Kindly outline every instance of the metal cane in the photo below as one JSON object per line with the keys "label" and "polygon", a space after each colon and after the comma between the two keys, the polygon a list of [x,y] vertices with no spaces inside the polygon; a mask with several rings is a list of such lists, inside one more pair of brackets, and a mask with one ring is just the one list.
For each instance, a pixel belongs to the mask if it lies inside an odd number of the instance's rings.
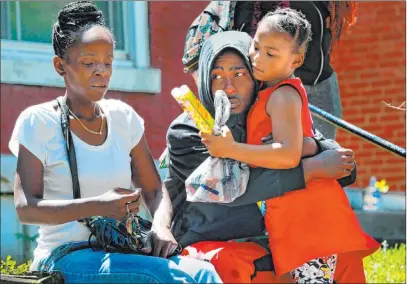
{"label": "metal cane", "polygon": [[392,143],[377,136],[354,125],[347,122],[319,108],[309,104],[309,108],[312,114],[321,119],[335,126],[344,130],[349,133],[356,135],[367,141],[384,149],[405,159],[406,157],[406,150],[400,147],[393,144]]}

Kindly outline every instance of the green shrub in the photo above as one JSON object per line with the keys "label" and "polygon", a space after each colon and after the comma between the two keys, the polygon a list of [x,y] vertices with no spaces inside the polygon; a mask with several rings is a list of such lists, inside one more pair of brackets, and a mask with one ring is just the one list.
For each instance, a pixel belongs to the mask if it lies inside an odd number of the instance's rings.
{"label": "green shrub", "polygon": [[364,267],[367,278],[367,283],[406,283],[406,244],[397,245],[393,248],[387,249],[387,245],[384,241],[383,248],[372,255],[364,259]]}
{"label": "green shrub", "polygon": [[6,274],[21,275],[28,271],[31,263],[31,261],[18,265],[16,265],[16,261],[11,258],[11,256],[7,256],[6,260],[1,260],[0,268],[1,272],[1,274]]}

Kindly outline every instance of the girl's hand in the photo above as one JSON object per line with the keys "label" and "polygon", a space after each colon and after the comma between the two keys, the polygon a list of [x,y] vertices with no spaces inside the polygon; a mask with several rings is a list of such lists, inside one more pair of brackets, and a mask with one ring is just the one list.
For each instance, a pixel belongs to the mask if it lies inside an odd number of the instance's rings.
{"label": "girl's hand", "polygon": [[218,136],[211,134],[204,133],[200,132],[201,141],[207,148],[211,156],[219,158],[229,158],[231,154],[229,154],[232,150],[235,142],[232,134],[230,130],[226,125],[222,129],[222,134]]}

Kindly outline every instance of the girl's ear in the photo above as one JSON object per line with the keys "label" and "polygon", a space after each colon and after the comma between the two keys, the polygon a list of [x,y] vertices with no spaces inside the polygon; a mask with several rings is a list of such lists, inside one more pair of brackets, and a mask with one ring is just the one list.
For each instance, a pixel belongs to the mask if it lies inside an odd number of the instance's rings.
{"label": "girl's ear", "polygon": [[296,69],[302,65],[304,61],[305,57],[304,53],[297,53],[295,56],[294,60],[292,64],[293,69]]}

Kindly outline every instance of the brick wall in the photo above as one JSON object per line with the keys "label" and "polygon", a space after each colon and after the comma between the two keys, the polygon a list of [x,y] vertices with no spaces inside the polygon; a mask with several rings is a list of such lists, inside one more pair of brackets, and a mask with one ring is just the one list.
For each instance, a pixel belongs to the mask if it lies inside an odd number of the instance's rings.
{"label": "brick wall", "polygon": [[[382,104],[382,100],[397,105],[405,100],[405,2],[359,2],[359,11],[358,22],[342,40],[340,45],[334,49],[333,64],[338,74],[343,107],[344,119],[352,123],[405,148],[405,113],[391,109]],[[183,84],[193,85],[192,79],[182,72],[181,58],[186,31],[192,21],[208,2],[174,2],[149,2],[150,32],[152,66],[162,70],[162,93],[157,95],[117,92],[109,92],[108,97],[118,98],[130,104],[146,121],[146,136],[154,157],[158,158],[165,145],[165,133],[171,121],[180,113],[180,108],[170,96],[171,87]],[[355,151],[359,167],[358,187],[364,187],[371,175],[388,179],[391,189],[405,190],[405,160],[396,157],[340,130],[338,137],[339,143]],[[63,90],[58,88],[32,87],[1,84],[1,153],[9,153],[7,144],[16,119],[19,113],[28,106],[49,100],[63,94]]]}
{"label": "brick wall", "polygon": [[[170,94],[171,89],[175,86],[183,84],[193,85],[192,79],[183,73],[183,66],[181,60],[186,31],[193,20],[205,6],[207,2],[149,2],[150,26],[151,62],[153,67],[161,69],[162,75],[162,93],[153,95],[149,94],[108,91],[107,97],[120,99],[131,105],[145,120],[146,128],[146,136],[154,158],[158,158],[165,147],[165,135],[171,121],[182,111]],[[4,154],[10,153],[7,145],[17,117],[28,106],[48,101],[64,94],[64,90],[60,88],[55,88],[1,84],[1,141],[0,152]]]}
{"label": "brick wall", "polygon": [[[358,2],[358,15],[357,22],[342,39],[340,43],[334,50],[332,61],[339,78],[343,110],[343,116],[345,120],[358,126],[401,147],[406,148],[405,112],[387,107],[382,101],[395,105],[399,105],[406,100],[405,83],[406,74],[405,65],[405,25],[406,21],[405,14],[406,2],[389,2]],[[343,131],[339,131],[338,142],[345,147],[354,149],[359,167],[359,174],[356,186],[365,187],[371,175],[376,175],[378,179],[387,179],[392,190],[405,190],[406,167],[405,160],[375,146]]]}

